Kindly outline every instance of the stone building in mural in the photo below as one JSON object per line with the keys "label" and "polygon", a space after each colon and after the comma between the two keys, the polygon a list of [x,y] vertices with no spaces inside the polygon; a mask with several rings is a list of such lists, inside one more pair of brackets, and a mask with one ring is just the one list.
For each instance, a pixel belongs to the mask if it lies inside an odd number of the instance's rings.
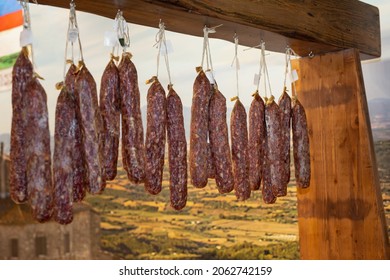
{"label": "stone building in mural", "polygon": [[100,251],[99,245],[100,225],[100,217],[93,209],[86,205],[81,203],[76,204],[74,208],[74,219],[72,223],[66,226],[60,225],[53,221],[41,224],[32,219],[30,208],[28,204],[17,204],[13,202],[9,196],[9,158],[3,153],[1,148],[0,167],[0,259],[21,259],[25,260],[34,259],[98,259],[102,257]]}

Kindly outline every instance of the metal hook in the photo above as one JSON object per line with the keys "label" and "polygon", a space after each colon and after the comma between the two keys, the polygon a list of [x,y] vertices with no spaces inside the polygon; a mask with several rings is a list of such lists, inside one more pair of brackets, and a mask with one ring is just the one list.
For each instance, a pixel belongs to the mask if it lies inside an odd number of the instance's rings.
{"label": "metal hook", "polygon": [[314,58],[315,55],[314,54],[311,50],[309,54],[308,53],[309,58]]}

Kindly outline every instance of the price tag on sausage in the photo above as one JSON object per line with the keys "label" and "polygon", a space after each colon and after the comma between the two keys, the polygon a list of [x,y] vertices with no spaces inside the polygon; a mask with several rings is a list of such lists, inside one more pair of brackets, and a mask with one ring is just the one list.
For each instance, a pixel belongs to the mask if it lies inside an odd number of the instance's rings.
{"label": "price tag on sausage", "polygon": [[31,30],[27,29],[23,29],[20,34],[20,47],[24,47],[28,45],[32,44],[33,40],[33,38]]}

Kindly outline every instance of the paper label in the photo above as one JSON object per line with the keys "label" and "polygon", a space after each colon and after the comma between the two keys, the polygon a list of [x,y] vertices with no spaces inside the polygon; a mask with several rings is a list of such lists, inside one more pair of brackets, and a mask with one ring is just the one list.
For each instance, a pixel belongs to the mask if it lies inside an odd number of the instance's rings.
{"label": "paper label", "polygon": [[27,29],[23,29],[20,34],[20,47],[24,47],[28,45],[32,44],[33,41],[32,34],[31,30]]}
{"label": "paper label", "polygon": [[119,44],[116,32],[106,31],[104,37],[104,46],[109,47],[115,47]]}
{"label": "paper label", "polygon": [[292,72],[290,72],[290,79],[291,83],[293,83],[299,79],[297,71],[296,71],[294,68]]}
{"label": "paper label", "polygon": [[164,41],[161,45],[160,52],[161,56],[162,55],[170,54],[173,53],[173,46],[170,40],[166,40],[164,45]]}
{"label": "paper label", "polygon": [[70,30],[69,28],[68,35],[68,41],[72,43],[75,43],[77,41],[78,37],[78,29],[76,28],[71,28]]}

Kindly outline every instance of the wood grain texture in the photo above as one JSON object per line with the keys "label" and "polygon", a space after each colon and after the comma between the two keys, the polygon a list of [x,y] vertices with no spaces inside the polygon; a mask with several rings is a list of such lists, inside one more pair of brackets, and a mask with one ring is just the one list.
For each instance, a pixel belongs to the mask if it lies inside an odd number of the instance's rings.
{"label": "wood grain texture", "polygon": [[350,49],[342,51],[293,61],[293,67],[298,70],[299,79],[296,85],[298,96],[306,111],[309,131],[312,173],[310,189],[298,189],[298,215],[301,259],[389,259],[389,242],[375,156],[367,103],[358,51]]}
{"label": "wood grain texture", "polygon": [[[166,23],[167,30],[195,36],[203,36],[203,25],[212,26],[223,24],[212,37],[232,41],[234,33],[238,34],[241,45],[252,46],[257,45],[262,38],[267,44],[267,50],[285,53],[286,44],[290,46],[301,56],[306,56],[311,52],[318,54],[348,48],[355,48],[361,51],[363,59],[376,57],[380,57],[381,51],[379,17],[379,10],[375,7],[357,0],[331,0],[325,1],[305,0],[301,1],[283,0],[270,1],[266,0],[196,0],[134,0],[130,1],[122,0],[98,0],[94,1],[87,0],[83,1],[75,1],[77,10],[93,13],[110,18],[114,18],[118,9],[122,10],[126,19],[133,23],[157,28],[160,18]],[[69,0],[40,0],[39,4],[69,8]]]}

